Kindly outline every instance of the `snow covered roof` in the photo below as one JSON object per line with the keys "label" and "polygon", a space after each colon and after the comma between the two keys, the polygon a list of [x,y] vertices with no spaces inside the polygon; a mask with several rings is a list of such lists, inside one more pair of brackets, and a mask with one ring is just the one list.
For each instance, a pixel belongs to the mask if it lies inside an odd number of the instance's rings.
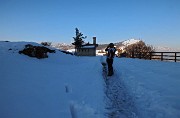
{"label": "snow covered roof", "polygon": [[95,48],[95,45],[89,45],[88,46],[84,46],[81,48]]}
{"label": "snow covered roof", "polygon": [[83,44],[81,48],[83,49],[84,47],[86,49],[91,48],[95,48],[99,45],[97,44],[85,44],[84,46]]}

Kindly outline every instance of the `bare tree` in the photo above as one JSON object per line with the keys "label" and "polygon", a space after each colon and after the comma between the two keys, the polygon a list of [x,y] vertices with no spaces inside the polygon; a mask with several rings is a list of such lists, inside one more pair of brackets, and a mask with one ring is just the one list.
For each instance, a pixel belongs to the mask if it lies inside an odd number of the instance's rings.
{"label": "bare tree", "polygon": [[156,50],[152,47],[154,46],[148,45],[146,45],[145,42],[141,41],[138,42],[134,44],[130,45],[129,44],[126,48],[125,46],[126,54],[126,56],[132,58],[138,58],[149,59],[150,57],[150,52],[154,52]]}

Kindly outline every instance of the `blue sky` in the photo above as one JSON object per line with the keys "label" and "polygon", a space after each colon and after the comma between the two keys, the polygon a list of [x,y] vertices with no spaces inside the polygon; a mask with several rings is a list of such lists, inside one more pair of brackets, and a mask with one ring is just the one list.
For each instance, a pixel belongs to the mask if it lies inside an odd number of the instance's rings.
{"label": "blue sky", "polygon": [[100,43],[118,42],[132,38],[141,39],[147,43],[147,44],[174,47],[180,47],[180,0],[0,0],[0,40],[21,41],[36,41],[38,42],[43,41],[58,42],[71,43],[73,40],[72,36],[75,36],[75,28],[77,27],[84,35],[88,37],[85,41],[91,41],[92,37],[95,36],[97,37],[97,42]]}

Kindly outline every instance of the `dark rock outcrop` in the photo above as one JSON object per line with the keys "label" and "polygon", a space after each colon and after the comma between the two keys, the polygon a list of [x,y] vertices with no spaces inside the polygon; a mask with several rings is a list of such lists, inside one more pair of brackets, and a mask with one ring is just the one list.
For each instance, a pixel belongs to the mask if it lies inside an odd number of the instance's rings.
{"label": "dark rock outcrop", "polygon": [[30,44],[25,45],[25,47],[23,50],[19,51],[19,54],[23,54],[27,55],[31,57],[35,57],[39,59],[45,58],[49,58],[48,57],[47,53],[49,52],[50,53],[55,53],[55,50],[52,50],[46,47],[42,46],[34,46]]}

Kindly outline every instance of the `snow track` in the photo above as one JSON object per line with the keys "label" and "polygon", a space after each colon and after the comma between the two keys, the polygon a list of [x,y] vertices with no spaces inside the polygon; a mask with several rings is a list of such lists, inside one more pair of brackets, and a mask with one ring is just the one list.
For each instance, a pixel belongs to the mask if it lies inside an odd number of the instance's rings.
{"label": "snow track", "polygon": [[105,93],[106,111],[105,116],[109,118],[138,118],[137,113],[136,106],[135,106],[133,98],[129,95],[125,85],[124,85],[121,77],[117,75],[120,75],[116,73],[121,73],[118,71],[117,70],[113,76],[109,77],[107,77],[107,71],[106,66],[103,66],[103,77],[105,81]]}

